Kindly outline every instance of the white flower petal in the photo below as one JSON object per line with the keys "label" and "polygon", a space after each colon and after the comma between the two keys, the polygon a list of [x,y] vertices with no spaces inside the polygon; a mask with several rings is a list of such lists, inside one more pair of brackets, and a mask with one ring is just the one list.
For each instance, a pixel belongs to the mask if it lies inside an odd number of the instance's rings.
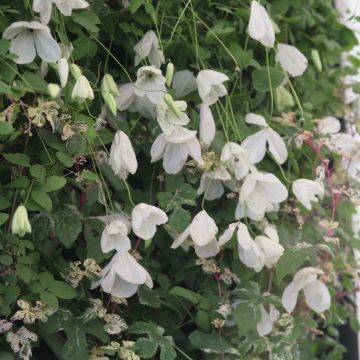
{"label": "white flower petal", "polygon": [[295,47],[290,45],[278,43],[277,48],[277,57],[283,69],[289,73],[292,77],[300,76],[304,73],[308,66],[308,62],[305,56]]}
{"label": "white flower petal", "polygon": [[59,60],[61,56],[61,50],[59,46],[55,40],[49,35],[45,35],[45,33],[41,31],[34,31],[33,34],[34,41],[37,53],[40,58],[46,62],[53,63]]}
{"label": "white flower petal", "polygon": [[298,296],[298,291],[294,284],[294,282],[291,282],[285,289],[282,296],[282,303],[285,309],[288,313],[291,313],[294,309],[296,305]]}
{"label": "white flower petal", "polygon": [[264,158],[266,151],[267,133],[267,129],[264,129],[254,134],[249,136],[243,141],[242,146],[248,153],[249,155],[249,161],[254,164],[258,163],[259,162]]}
{"label": "white flower petal", "polygon": [[260,115],[252,113],[250,113],[245,116],[245,122],[248,124],[253,124],[258,125],[262,127],[267,127],[268,125],[264,117]]}
{"label": "white flower petal", "polygon": [[215,137],[216,128],[214,119],[211,110],[209,106],[205,104],[201,104],[200,109],[200,119],[199,136],[201,141],[208,145],[210,145],[213,140]]}
{"label": "white flower petal", "polygon": [[32,34],[28,31],[24,31],[11,40],[9,52],[14,54],[18,56],[14,61],[19,64],[27,64],[32,62],[36,56],[36,52],[33,38]]}
{"label": "white flower petal", "polygon": [[192,239],[197,246],[204,246],[210,243],[215,237],[218,231],[218,229],[213,219],[207,214],[205,210],[202,210],[195,216],[190,225],[189,228],[190,235]]}
{"label": "white flower petal", "polygon": [[305,300],[308,306],[313,310],[319,313],[323,312],[329,309],[331,304],[331,299],[329,291],[325,284],[319,280],[316,280],[311,283],[305,286],[303,289],[305,296]]}
{"label": "white flower petal", "polygon": [[196,79],[192,72],[188,70],[183,70],[175,73],[173,79],[172,84],[175,94],[174,94],[176,98],[181,98],[189,94],[197,89],[197,86]]}
{"label": "white flower petal", "polygon": [[288,153],[287,148],[284,141],[280,135],[272,129],[268,127],[267,134],[267,140],[269,145],[269,149],[270,153],[274,156],[275,160],[280,164],[282,164],[286,161],[288,157]]}

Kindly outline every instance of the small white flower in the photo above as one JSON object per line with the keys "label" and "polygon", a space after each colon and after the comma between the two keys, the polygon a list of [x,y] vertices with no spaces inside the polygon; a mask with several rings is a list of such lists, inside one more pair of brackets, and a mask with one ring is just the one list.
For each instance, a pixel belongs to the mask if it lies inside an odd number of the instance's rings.
{"label": "small white flower", "polygon": [[117,252],[113,257],[109,264],[101,271],[101,279],[97,282],[92,283],[92,289],[100,285],[101,285],[103,292],[109,293],[113,296],[123,298],[128,298],[135,294],[140,284],[146,284],[149,288],[153,288],[153,282],[148,272],[127,252]]}
{"label": "small white flower", "polygon": [[327,287],[322,281],[318,280],[318,276],[323,274],[323,270],[312,267],[308,267],[302,269],[296,273],[292,281],[285,289],[282,296],[282,303],[287,312],[291,313],[294,309],[296,305],[299,291],[303,290],[305,295],[305,301],[311,309],[319,313],[329,309],[331,304],[331,298]]}
{"label": "small white flower", "polygon": [[125,179],[127,178],[129,173],[133,174],[136,172],[138,165],[135,153],[131,144],[130,140],[126,134],[120,130],[118,130],[115,135],[110,151],[109,165],[111,166],[115,174],[120,176]]}
{"label": "small white flower", "polygon": [[159,46],[159,41],[157,36],[154,31],[150,30],[145,33],[145,34],[139,42],[134,46],[135,56],[135,66],[137,66],[140,62],[146,58],[148,58],[150,65],[160,68],[161,65],[164,61],[164,56]]}
{"label": "small white flower", "polygon": [[103,253],[107,253],[113,250],[120,252],[125,251],[129,251],[131,248],[131,244],[130,240],[127,235],[129,233],[129,229],[126,224],[119,220],[113,220],[110,224],[106,225],[102,233],[101,242],[101,248]]}
{"label": "small white flower", "polygon": [[276,55],[283,69],[287,72],[294,77],[300,76],[304,73],[308,66],[308,62],[306,58],[296,47],[289,45],[281,43],[277,45],[277,50],[278,50]]}
{"label": "small white flower", "polygon": [[18,206],[14,213],[12,221],[12,233],[18,235],[22,237],[27,233],[31,233],[31,225],[29,221],[28,216],[27,210],[24,205],[19,205],[21,206]]}
{"label": "small white flower", "polygon": [[189,94],[197,89],[197,86],[196,79],[192,72],[188,70],[180,70],[182,71],[175,72],[172,83],[172,87],[174,90],[174,94],[176,98],[180,98],[185,96]]}
{"label": "small white flower", "polygon": [[240,145],[236,143],[232,142],[227,142],[223,147],[220,160],[234,175],[237,180],[241,180],[249,173],[250,169],[254,168],[250,162],[250,157],[247,151]]}
{"label": "small white flower", "polygon": [[199,188],[197,190],[198,195],[205,193],[205,200],[211,201],[220,198],[224,193],[224,187],[221,181],[226,181],[231,179],[231,175],[229,173],[223,165],[219,165],[214,171],[210,172],[204,172],[202,175]]}
{"label": "small white flower", "polygon": [[239,200],[235,215],[238,220],[244,217],[248,217],[253,220],[261,220],[265,215],[265,213],[277,210],[277,205],[282,202],[285,201],[288,196],[288,192],[286,188],[275,175],[269,173],[265,173],[257,171],[254,171],[246,176],[246,177],[240,191]]}
{"label": "small white flower", "polygon": [[271,48],[274,46],[275,40],[275,34],[274,27],[269,16],[266,11],[264,7],[260,5],[258,1],[252,1],[251,5],[250,20],[249,18],[248,30],[249,36],[253,39],[258,41],[265,46]]}
{"label": "small white flower", "polygon": [[198,257],[203,258],[214,256],[219,252],[220,248],[218,243],[216,239],[216,235],[218,231],[218,229],[213,219],[209,216],[205,210],[202,210],[194,217],[190,225],[176,238],[171,247],[171,248],[176,249],[181,245],[190,237],[194,244],[195,251]]}
{"label": "small white flower", "polygon": [[61,13],[65,16],[70,16],[72,15],[72,11],[78,9],[82,9],[86,8],[90,5],[87,1],[83,0],[52,0],[53,2]]}
{"label": "small white flower", "polygon": [[264,117],[252,113],[246,114],[245,121],[249,124],[255,124],[259,126],[263,127],[263,129],[254,134],[249,136],[243,141],[242,146],[248,151],[250,158],[250,162],[255,164],[259,162],[264,158],[266,151],[267,143],[270,152],[278,163],[283,164],[287,159],[288,155],[287,148],[284,141],[278,133],[268,126]]}
{"label": "small white flower", "polygon": [[71,96],[72,98],[81,102],[86,100],[87,99],[93,100],[94,98],[94,94],[91,86],[87,78],[83,75],[82,75],[76,80]]}
{"label": "small white flower", "polygon": [[168,220],[166,213],[160,209],[154,206],[143,203],[140,203],[133,208],[132,214],[132,218],[131,222],[134,233],[139,237],[145,240],[150,240],[155,234],[157,230],[157,225],[165,224]]}
{"label": "small white flower", "polygon": [[280,313],[271,303],[269,307],[269,313],[262,304],[259,307],[261,315],[261,319],[260,320],[257,324],[257,329],[259,336],[265,336],[271,333],[273,327],[273,323],[279,319]]}
{"label": "small white flower", "polygon": [[200,116],[199,135],[200,141],[201,141],[207,145],[210,145],[213,140],[214,140],[216,131],[216,127],[215,123],[210,107],[206,104],[202,103],[200,107]]}
{"label": "small white flower", "polygon": [[218,98],[226,95],[227,91],[223,83],[229,79],[225,74],[212,70],[201,70],[197,76],[197,81],[198,91],[203,103],[209,106],[217,102]]}
{"label": "small white flower", "polygon": [[164,134],[169,135],[174,131],[176,125],[187,125],[190,121],[189,117],[185,113],[187,107],[187,103],[184,101],[174,101],[174,105],[176,106],[179,111],[179,116],[165,103],[161,103],[156,106],[157,114],[157,120]]}
{"label": "small white flower", "polygon": [[155,140],[151,148],[151,162],[155,162],[163,158],[163,164],[165,171],[169,174],[175,174],[181,171],[186,162],[189,155],[201,165],[204,163],[201,157],[201,147],[196,135],[196,131],[192,131],[177,125],[174,130],[170,135],[160,134]]}
{"label": "small white flower", "polygon": [[298,179],[293,182],[292,186],[292,190],[297,199],[306,209],[311,210],[312,207],[311,202],[318,202],[324,195],[324,188],[323,184],[319,183],[319,182],[306,179]]}
{"label": "small white flower", "polygon": [[19,21],[11,24],[3,33],[3,38],[11,40],[10,48],[10,52],[18,56],[14,61],[19,64],[27,64],[32,62],[35,58],[36,54],[44,61],[49,63],[53,63],[60,59],[61,53],[60,47],[51,35],[49,28],[39,22],[35,21],[28,22],[24,21]]}
{"label": "small white flower", "polygon": [[66,58],[62,58],[58,61],[57,66],[58,64],[58,72],[60,80],[61,87],[64,88],[66,85],[68,80],[69,70],[69,66],[68,62]]}
{"label": "small white flower", "polygon": [[162,74],[161,70],[153,66],[145,66],[138,69],[137,74],[137,79],[135,83],[134,92],[137,96],[141,97],[146,97],[152,103],[156,105],[163,102],[164,95],[166,91],[165,83],[166,81],[165,77]]}

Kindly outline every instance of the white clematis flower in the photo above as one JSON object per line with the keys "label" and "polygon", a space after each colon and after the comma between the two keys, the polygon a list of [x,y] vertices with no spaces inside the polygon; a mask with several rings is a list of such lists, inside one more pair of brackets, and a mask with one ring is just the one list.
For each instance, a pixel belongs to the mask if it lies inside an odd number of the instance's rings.
{"label": "white clematis flower", "polygon": [[165,83],[166,81],[165,77],[162,74],[161,70],[153,66],[145,66],[138,69],[137,74],[137,78],[134,89],[134,94],[142,98],[145,97],[152,103],[156,105],[163,102],[164,95],[166,91]]}
{"label": "white clematis flower", "polygon": [[11,230],[12,228],[12,234],[16,234],[22,237],[27,233],[31,233],[31,225],[28,218],[28,215],[26,207],[22,205],[18,206],[14,213],[12,221]]}
{"label": "white clematis flower", "polygon": [[148,272],[127,252],[117,252],[113,257],[108,265],[101,271],[101,279],[97,282],[92,283],[92,289],[100,285],[101,285],[103,292],[109,293],[113,296],[123,298],[128,298],[135,294],[140,284],[146,284],[149,288],[153,288],[153,282]]}
{"label": "white clematis flower", "polygon": [[129,228],[125,223],[120,220],[114,220],[108,224],[104,229],[102,233],[101,242],[101,248],[103,253],[107,253],[113,250],[115,250],[119,252],[128,251],[131,249],[131,244],[130,240],[127,235],[129,232]]}
{"label": "white clematis flower", "polygon": [[197,256],[201,258],[205,258],[209,257],[214,256],[220,251],[220,247],[216,239],[216,235],[218,231],[218,229],[213,219],[209,216],[205,210],[202,210],[194,217],[191,223],[175,240],[171,246],[171,248],[176,249],[186,241],[189,237],[192,239]]}
{"label": "white clematis flower", "polygon": [[282,303],[287,312],[291,313],[294,309],[296,305],[299,292],[303,289],[305,296],[305,301],[310,308],[318,313],[322,312],[330,308],[331,300],[328,289],[322,281],[318,280],[318,276],[322,275],[323,271],[320,269],[312,267],[306,267],[297,272],[294,277],[293,280],[285,289],[282,296]]}
{"label": "white clematis flower", "polygon": [[218,98],[226,95],[227,91],[223,83],[230,79],[225,74],[212,70],[201,70],[197,76],[197,83],[199,95],[203,103],[209,106],[217,102]]}
{"label": "white clematis flower", "polygon": [[170,135],[160,134],[155,140],[151,148],[151,162],[155,162],[163,158],[163,164],[165,171],[169,174],[175,174],[181,171],[186,162],[189,155],[201,165],[204,163],[201,157],[201,147],[196,135],[196,131],[192,131],[177,125],[174,130]]}
{"label": "white clematis flower", "polygon": [[135,67],[144,59],[148,58],[150,65],[160,68],[161,65],[164,61],[164,55],[159,46],[159,41],[157,36],[153,30],[148,30],[139,42],[134,46],[135,56]]}
{"label": "white clematis flower", "polygon": [[300,76],[304,73],[308,66],[308,62],[305,56],[295,47],[291,45],[283,44],[277,44],[277,52],[276,56],[284,70],[294,77]]}
{"label": "white clematis flower", "polygon": [[253,171],[248,175],[246,177],[240,191],[238,204],[235,215],[238,220],[244,217],[248,217],[253,220],[261,220],[265,215],[265,213],[277,210],[278,204],[286,200],[288,196],[288,192],[286,188],[274,174]]}
{"label": "white clematis flower", "polygon": [[189,94],[197,89],[197,86],[196,79],[192,72],[188,70],[180,70],[182,71],[175,72],[172,83],[172,87],[174,90],[174,94],[176,98],[181,98]]}
{"label": "white clematis flower", "polygon": [[254,169],[253,165],[250,162],[250,157],[247,151],[240,145],[236,143],[232,142],[227,142],[223,147],[220,160],[229,170],[234,175],[237,180],[242,180],[249,173],[250,169]]}
{"label": "white clematis flower", "polygon": [[205,193],[205,200],[211,201],[220,198],[224,193],[224,187],[221,181],[231,180],[231,176],[223,165],[219,165],[214,171],[210,172],[204,172],[202,175],[199,188],[197,190],[198,195]]}
{"label": "white clematis flower", "polygon": [[169,135],[174,131],[176,125],[187,125],[190,121],[189,117],[188,117],[185,112],[188,104],[184,101],[174,101],[174,105],[176,106],[179,111],[179,116],[165,103],[161,103],[156,106],[157,114],[157,120],[164,134]]}
{"label": "white clematis flower", "polygon": [[60,59],[61,53],[60,47],[51,35],[49,28],[39,22],[35,21],[27,22],[25,21],[13,22],[4,32],[2,37],[11,41],[10,48],[10,52],[18,56],[14,61],[19,64],[27,64],[32,62],[35,58],[36,54],[44,61],[49,63],[53,63]]}
{"label": "white clematis flower", "polygon": [[132,214],[132,218],[131,222],[132,228],[135,234],[142,239],[146,240],[150,240],[155,234],[157,229],[157,225],[165,224],[168,220],[166,213],[160,209],[154,206],[143,203],[140,203],[133,208]]}
{"label": "white clematis flower", "polygon": [[109,164],[113,170],[116,175],[120,175],[123,179],[127,178],[129,173],[133,174],[136,172],[138,165],[135,153],[131,144],[130,140],[126,134],[120,130],[118,130],[115,135],[110,151]]}
{"label": "white clematis flower", "polygon": [[260,5],[258,1],[252,1],[251,5],[251,9],[249,22],[248,29],[249,36],[253,39],[259,41],[263,45],[269,48],[273,48],[275,41],[275,34],[274,27],[269,16],[266,11],[264,7]]}
{"label": "white clematis flower", "polygon": [[292,186],[292,190],[297,199],[306,209],[311,210],[312,207],[311,202],[318,202],[324,195],[324,185],[316,181],[305,179],[298,179],[293,182]]}
{"label": "white clematis flower", "polygon": [[77,100],[81,102],[86,100],[87,99],[93,100],[94,98],[94,94],[91,86],[87,78],[83,75],[81,75],[76,81],[73,89],[71,95],[72,99]]}
{"label": "white clematis flower", "polygon": [[200,115],[199,136],[200,140],[207,145],[210,145],[213,140],[214,140],[216,132],[216,127],[213,115],[209,106],[204,103],[200,105]]}
{"label": "white clematis flower", "polygon": [[328,134],[334,134],[338,133],[341,129],[341,125],[339,120],[336,118],[332,116],[328,116],[318,121],[318,129],[320,133],[325,135]]}
{"label": "white clematis flower", "polygon": [[248,152],[250,157],[250,162],[255,164],[259,162],[264,158],[266,151],[267,144],[268,144],[270,152],[278,163],[283,164],[287,160],[288,154],[287,148],[284,141],[280,135],[275,131],[269,127],[264,117],[252,113],[246,114],[245,121],[249,124],[255,124],[259,126],[263,127],[263,129],[256,133],[247,137],[243,142],[242,145]]}
{"label": "white clematis flower", "polygon": [[257,327],[257,331],[260,337],[261,336],[265,336],[271,333],[273,326],[274,322],[276,322],[280,316],[280,312],[276,309],[274,305],[270,304],[269,309],[269,313],[265,308],[262,304],[258,306],[261,314],[261,318],[256,327]]}

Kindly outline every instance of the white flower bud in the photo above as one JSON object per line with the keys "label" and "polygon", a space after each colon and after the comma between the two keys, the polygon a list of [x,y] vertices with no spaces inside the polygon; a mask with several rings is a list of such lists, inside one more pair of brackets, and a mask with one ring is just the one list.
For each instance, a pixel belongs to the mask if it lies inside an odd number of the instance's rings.
{"label": "white flower bud", "polygon": [[102,95],[105,102],[107,106],[110,110],[113,115],[115,116],[117,111],[116,102],[114,97],[110,92],[106,91],[102,91]]}
{"label": "white flower bud", "polygon": [[[61,58],[58,62],[58,70],[60,81],[61,87],[65,87],[67,83],[68,79],[69,70],[69,66],[68,62],[66,58]],[[75,71],[77,70],[76,68]],[[80,69],[79,70],[80,72]],[[81,75],[81,72],[80,73]]]}
{"label": "white flower bud", "polygon": [[172,63],[168,63],[166,69],[166,84],[169,88],[170,87],[173,79],[174,71],[174,65]]}
{"label": "white flower bud", "polygon": [[94,99],[94,95],[93,91],[89,82],[85,76],[81,75],[76,81],[76,82],[71,95],[72,99],[75,99],[81,102],[87,99],[93,100]]}
{"label": "white flower bud", "polygon": [[175,102],[169,93],[164,95],[164,100],[166,104],[174,113],[177,117],[179,117],[181,116],[181,112],[177,106]]}
{"label": "white flower bud", "polygon": [[49,94],[52,98],[57,98],[59,95],[61,91],[61,87],[60,86],[56,84],[51,83],[47,86]]}
{"label": "white flower bud", "polygon": [[70,64],[70,71],[73,77],[77,80],[82,76],[82,73],[80,68],[75,64]]}
{"label": "white flower bud", "polygon": [[24,205],[20,205],[16,210],[13,216],[12,225],[12,233],[15,234],[20,235],[18,236],[22,237],[27,233],[31,233],[31,225],[29,221],[28,216],[27,210]]}
{"label": "white flower bud", "polygon": [[113,96],[119,96],[119,93],[118,88],[113,78],[110,74],[105,74],[102,80],[101,84],[101,88],[104,92],[108,92],[109,93]]}

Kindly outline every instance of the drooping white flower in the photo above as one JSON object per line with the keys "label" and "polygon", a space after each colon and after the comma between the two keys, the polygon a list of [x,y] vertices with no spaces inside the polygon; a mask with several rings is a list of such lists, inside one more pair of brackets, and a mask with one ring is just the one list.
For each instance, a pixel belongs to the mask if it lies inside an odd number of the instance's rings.
{"label": "drooping white flower", "polygon": [[244,217],[248,217],[253,220],[261,220],[265,215],[265,213],[277,210],[278,204],[284,201],[288,196],[288,192],[286,188],[275,175],[269,173],[265,173],[257,171],[253,171],[248,175],[246,177],[240,191],[239,200],[235,215],[238,220]]}
{"label": "drooping white flower", "polygon": [[138,165],[135,153],[131,144],[130,140],[126,134],[120,130],[118,130],[115,135],[110,151],[109,164],[112,168],[115,174],[120,176],[125,179],[127,178],[129,173],[133,174],[136,172]]}
{"label": "drooping white flower", "polygon": [[203,103],[209,106],[217,102],[218,98],[227,95],[227,89],[222,83],[230,79],[225,74],[212,70],[201,70],[197,76],[197,83],[199,95]]}
{"label": "drooping white flower", "polygon": [[178,110],[180,114],[176,114],[166,103],[161,103],[156,106],[157,114],[157,120],[164,134],[169,135],[174,131],[176,125],[187,125],[190,121],[189,117],[188,117],[185,112],[188,104],[184,101],[174,101],[174,104]]}
{"label": "drooping white flower", "polygon": [[134,207],[132,213],[132,217],[131,222],[132,228],[135,234],[142,239],[146,240],[150,240],[155,234],[157,229],[157,225],[165,224],[168,220],[166,213],[160,209],[154,206],[143,203],[140,203]]}
{"label": "drooping white flower", "polygon": [[27,210],[24,205],[19,205],[21,206],[18,206],[14,213],[12,221],[12,225],[11,229],[13,234],[16,234],[22,237],[27,233],[31,233],[31,225],[29,221],[28,216]]}
{"label": "drooping white flower", "polygon": [[210,107],[206,104],[202,103],[200,107],[200,116],[199,133],[199,137],[201,141],[207,145],[210,145],[213,140],[214,140],[216,131],[216,127],[215,123]]}
{"label": "drooping white flower", "polygon": [[155,140],[151,148],[151,162],[155,162],[163,158],[163,165],[166,172],[170,174],[175,174],[181,171],[186,162],[189,155],[201,165],[204,163],[201,157],[201,147],[196,135],[196,131],[192,131],[177,125],[174,130],[170,135],[160,134]]}
{"label": "drooping white flower", "polygon": [[299,292],[303,289],[305,296],[305,301],[311,309],[319,313],[329,309],[331,304],[331,298],[327,287],[322,281],[318,280],[318,276],[322,275],[323,271],[320,269],[312,267],[306,267],[297,272],[294,277],[293,280],[285,289],[282,296],[282,303],[287,312],[291,313],[294,309],[296,305]]}
{"label": "drooping white flower", "polygon": [[33,11],[39,13],[40,15],[41,22],[46,26],[49,22],[51,16],[52,8],[52,0],[33,0],[33,8],[32,6]]}
{"label": "drooping white flower", "polygon": [[258,41],[265,46],[271,48],[274,46],[275,40],[275,33],[273,25],[269,16],[264,7],[260,5],[258,1],[252,1],[251,5],[250,20],[249,18],[248,30],[249,36],[253,39]]}
{"label": "drooping white flower", "polygon": [[280,312],[276,309],[274,305],[270,304],[269,309],[269,313],[265,308],[262,304],[258,306],[261,314],[261,318],[256,327],[257,327],[257,331],[260,337],[261,336],[265,336],[271,333],[273,326],[274,322],[277,321],[280,315]]}
{"label": "drooping white flower", "polygon": [[71,96],[74,100],[83,101],[87,99],[93,100],[94,98],[94,94],[91,86],[87,78],[83,75],[81,75],[76,81],[74,87],[72,91]]}
{"label": "drooping white flower", "polygon": [[254,134],[249,136],[243,141],[242,146],[248,151],[250,158],[250,162],[255,164],[259,162],[264,158],[266,151],[267,144],[270,152],[278,163],[283,164],[287,160],[288,154],[287,148],[284,141],[279,134],[270,127],[268,125],[264,117],[260,115],[250,113],[246,115],[245,120],[248,124],[255,124],[259,126],[263,127],[263,129]]}
{"label": "drooping white flower", "polygon": [[182,71],[175,72],[172,83],[172,87],[174,90],[174,94],[176,98],[181,98],[189,94],[197,89],[197,86],[196,79],[192,72],[188,70],[180,70]]}
{"label": "drooping white flower", "polygon": [[69,70],[69,66],[68,61],[66,58],[62,58],[58,61],[57,66],[58,64],[58,72],[60,80],[61,87],[64,88],[66,85],[68,80]]}
{"label": "drooping white flower", "polygon": [[224,193],[224,187],[221,181],[226,181],[231,179],[231,175],[229,173],[223,165],[219,165],[214,171],[208,172],[204,172],[202,175],[199,188],[197,190],[198,195],[205,193],[205,200],[211,201],[220,198]]}
{"label": "drooping white flower", "polygon": [[234,175],[237,180],[241,180],[249,173],[250,169],[254,168],[250,162],[250,157],[247,151],[240,145],[236,143],[232,142],[227,142],[223,147],[220,160]]}
{"label": "drooping white flower", "polygon": [[324,185],[316,181],[305,179],[298,179],[293,182],[292,186],[292,190],[297,199],[306,209],[311,210],[312,207],[311,202],[318,202],[324,195]]}
{"label": "drooping white flower", "polygon": [[52,0],[52,1],[56,6],[61,13],[65,16],[70,16],[72,15],[72,11],[78,9],[82,9],[86,8],[90,5],[87,1],[83,0]]}
{"label": "drooping white flower", "polygon": [[162,74],[161,70],[153,66],[145,66],[138,69],[137,74],[137,78],[134,89],[134,94],[140,97],[146,97],[152,103],[156,105],[163,102],[164,95],[166,91],[165,83],[166,81],[165,77]]}
{"label": "drooping white flower", "polygon": [[216,239],[216,235],[218,231],[218,229],[213,219],[209,216],[205,210],[202,210],[194,217],[191,223],[175,240],[171,246],[171,248],[176,249],[186,241],[189,237],[192,239],[197,256],[203,258],[214,256],[219,252],[220,248],[218,243]]}
{"label": "drooping white flower", "polygon": [[160,48],[159,44],[159,40],[157,36],[153,30],[148,30],[139,42],[134,46],[135,56],[135,67],[144,59],[148,58],[150,65],[160,68],[161,65],[164,61],[164,55]]}
{"label": "drooping white flower", "polygon": [[114,220],[108,224],[104,229],[102,233],[101,242],[101,248],[103,253],[107,253],[113,250],[115,250],[119,252],[128,251],[131,249],[131,244],[130,240],[127,235],[129,232],[129,228],[125,223],[120,220]]}
{"label": "drooping white flower", "polygon": [[140,284],[146,284],[149,288],[153,288],[153,283],[149,273],[126,251],[124,252],[117,252],[113,257],[108,265],[101,271],[101,279],[97,282],[92,283],[92,289],[100,285],[101,285],[103,292],[109,293],[113,296],[123,298],[127,298],[135,294]]}
{"label": "drooping white flower", "polygon": [[295,47],[291,45],[283,44],[279,43],[277,46],[277,57],[283,69],[287,72],[294,77],[300,76],[304,73],[308,66],[308,62],[305,56]]}
{"label": "drooping white flower", "polygon": [[334,134],[338,133],[341,129],[341,125],[339,120],[336,118],[332,116],[328,116],[318,121],[318,129],[321,134]]}
{"label": "drooping white flower", "polygon": [[128,217],[128,216],[123,213],[119,212],[115,213],[111,213],[107,215],[100,216],[94,217],[104,223],[105,225],[109,225],[112,222],[118,220],[125,224],[129,232],[131,228],[131,223]]}
{"label": "drooping white flower", "polygon": [[12,23],[4,32],[2,37],[11,41],[10,48],[10,52],[18,56],[14,61],[19,64],[25,64],[30,63],[35,59],[36,53],[44,62],[53,63],[60,59],[61,53],[60,47],[51,35],[50,30],[48,27],[36,21],[27,22],[26,20]]}

